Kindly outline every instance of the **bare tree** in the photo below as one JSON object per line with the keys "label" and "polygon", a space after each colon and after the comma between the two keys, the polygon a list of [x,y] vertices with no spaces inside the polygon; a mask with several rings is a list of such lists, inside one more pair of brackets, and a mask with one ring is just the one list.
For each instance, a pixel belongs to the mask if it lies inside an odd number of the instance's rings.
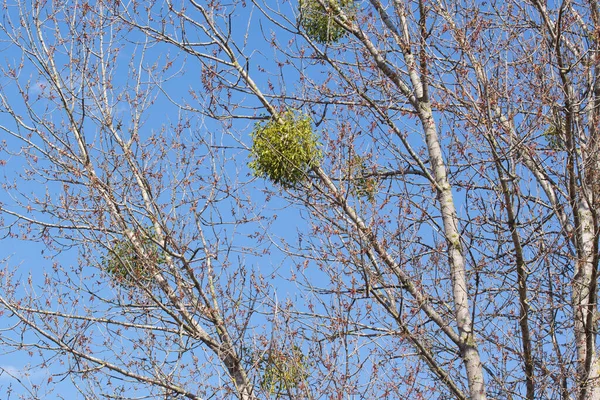
{"label": "bare tree", "polygon": [[[126,397],[138,395],[197,398],[235,394],[244,399],[256,399],[255,382],[262,377],[253,371],[267,353],[254,353],[254,342],[267,340],[251,323],[270,287],[252,268],[252,255],[265,249],[244,225],[260,222],[259,211],[245,194],[244,180],[232,174],[240,146],[177,109],[168,122],[156,125],[153,105],[182,65],[166,56],[147,60],[153,43],[142,35],[137,35],[113,17],[113,10],[104,4],[22,4],[9,10],[1,26],[13,58],[4,68],[4,82],[0,99],[4,120],[6,167],[18,170],[5,182],[7,191],[2,207],[6,234],[45,243],[53,257],[74,246],[79,249],[79,259],[73,268],[58,262],[23,283],[7,267],[1,302],[16,335],[25,334],[32,342],[19,343],[18,336],[3,335],[3,344],[39,351],[38,360],[56,376],[70,377],[87,397]],[[123,41],[133,41],[133,45],[123,50]],[[56,354],[64,354],[66,359],[56,360]]]}
{"label": "bare tree", "polygon": [[[26,161],[25,179],[44,180],[48,195],[29,196],[25,180],[7,184],[11,198],[2,209],[10,233],[18,227],[56,251],[74,245],[81,249],[81,264],[71,271],[59,264],[47,279],[51,289],[41,298],[25,293],[10,278],[0,301],[20,322],[14,330],[37,333],[44,355],[66,351],[73,363],[64,373],[70,376],[94,376],[100,386],[119,374],[147,389],[191,397],[288,398],[600,398],[600,374],[596,352],[598,239],[597,201],[598,59],[598,5],[594,2],[504,2],[341,0],[190,2],[117,3],[76,6],[16,6],[3,23],[4,35],[22,58],[6,66],[1,110],[13,119],[3,129],[10,137],[5,148],[9,162]],[[278,211],[261,208],[269,198],[284,202],[284,213],[299,223],[286,233],[269,226]],[[247,265],[263,253],[273,262],[283,257],[294,265],[271,274]],[[173,121],[151,130],[156,103]],[[109,326],[102,345],[85,331],[97,326]],[[124,328],[134,332],[126,345],[113,344]],[[101,290],[81,282],[82,275],[103,284]],[[132,349],[149,354],[135,359],[121,355]],[[93,347],[110,351],[103,357],[90,357]],[[91,307],[80,298],[84,291],[99,306]],[[285,288],[272,285],[287,279]],[[295,284],[295,295],[284,294]]]}

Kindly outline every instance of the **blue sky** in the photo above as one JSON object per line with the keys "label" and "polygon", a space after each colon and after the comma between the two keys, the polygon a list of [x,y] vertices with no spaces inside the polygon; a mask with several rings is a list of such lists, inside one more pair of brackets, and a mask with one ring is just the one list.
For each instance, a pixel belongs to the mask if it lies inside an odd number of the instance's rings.
{"label": "blue sky", "polygon": [[[115,57],[113,102],[113,114],[126,131],[130,129],[135,107],[130,105],[134,93],[125,87],[139,77],[148,91],[149,104],[142,119],[141,142],[162,139],[197,149],[187,159],[207,162],[192,168],[208,182],[212,173],[218,177],[221,200],[211,211],[211,218],[231,221],[241,217],[261,217],[258,221],[238,226],[220,225],[210,234],[210,240],[232,246],[232,252],[220,261],[225,274],[232,274],[237,265],[262,273],[271,286],[263,312],[277,302],[293,301],[303,311],[311,299],[323,313],[329,312],[327,302],[336,303],[334,296],[317,298],[301,288],[302,283],[330,289],[337,279],[348,285],[351,267],[339,261],[351,252],[342,246],[344,235],[322,235],[326,229],[336,230],[333,223],[316,223],[321,232],[312,231],[310,212],[302,203],[310,200],[334,220],[335,209],[326,207],[322,198],[310,199],[296,192],[281,192],[264,180],[253,178],[247,166],[249,137],[255,122],[247,117],[219,122],[200,114],[208,110],[254,118],[268,114],[252,94],[207,87],[202,79],[210,72],[211,62],[204,63],[165,44],[145,43],[141,33],[123,31],[116,47],[123,46]],[[430,206],[434,200],[430,185],[419,175],[407,184],[400,180],[381,183],[382,194],[373,203],[348,195],[349,201],[361,211],[367,221],[374,221],[383,226],[381,235],[388,235],[390,251],[406,263],[404,268],[441,293],[448,287],[446,264],[422,274],[420,269],[434,263],[432,253],[443,244],[437,210]],[[255,8],[238,6],[232,16],[232,39],[242,44],[239,49],[250,58],[247,68],[261,90],[277,105],[281,105],[278,94],[310,96],[321,90],[342,91],[345,83],[330,74],[318,61],[305,59],[288,62],[286,52],[294,53],[303,45],[301,41],[293,42],[290,35],[280,28],[273,28]],[[322,136],[326,167],[340,182],[346,174],[345,161],[359,155],[382,170],[405,168],[407,156],[391,131],[371,114],[361,112],[359,108],[329,107],[286,100],[318,121],[325,114],[325,122],[317,129]],[[44,270],[51,271],[55,263],[74,281],[99,283],[98,265],[88,264],[103,255],[101,247],[76,247],[54,251],[36,242],[8,238],[3,240],[0,257],[26,281],[30,275],[37,290],[46,291]],[[58,365],[40,368],[37,354],[30,357],[24,352],[0,353],[0,366],[6,370],[0,377],[0,388],[13,384],[15,398],[25,393],[7,373],[23,377],[24,368],[32,366],[28,380],[46,389],[49,376]],[[43,197],[48,193],[56,201],[63,193],[62,183],[31,182],[21,178],[25,163],[21,158],[3,153],[5,164],[0,170],[5,183],[16,180],[23,194]],[[140,156],[140,163],[150,171],[164,173],[166,178],[156,178],[153,182],[175,182],[187,175],[180,148],[172,147],[162,157],[159,151]],[[182,215],[172,224],[180,223],[192,231],[191,207],[183,184],[174,189],[167,185],[158,196],[171,216]],[[478,145],[461,124],[438,118],[448,155],[460,156],[460,145]],[[415,117],[391,110],[390,117],[401,127],[416,151],[425,154],[421,129]],[[48,95],[45,79],[26,61],[18,79],[23,84],[29,82],[28,96]],[[471,206],[472,199],[490,201],[492,211],[497,212],[492,199],[464,189],[455,193],[461,218],[477,217],[477,205]],[[99,160],[111,149],[111,143],[94,122],[86,122],[84,128]],[[464,160],[452,161],[455,179],[465,186],[490,183],[477,170],[461,170]],[[5,76],[0,79],[0,86],[17,112],[26,114],[14,84]],[[22,54],[6,42],[0,33],[1,50],[0,65],[19,64]],[[300,247],[314,258],[305,270],[298,267],[304,261],[287,255],[276,247],[286,245]],[[35,102],[35,110],[58,123],[65,114],[50,108],[53,102],[43,99]],[[74,384],[65,378],[47,398],[74,398]],[[470,263],[476,265],[494,257],[490,249],[475,246]],[[391,322],[375,312],[365,312],[356,319],[385,326]],[[327,51],[331,57],[342,57],[351,62],[363,62],[360,53],[344,52],[332,48]],[[393,339],[382,339],[383,344],[359,342],[366,350],[356,350],[354,356],[394,343]],[[406,105],[398,96],[386,93],[383,84],[370,87],[375,97],[381,88],[383,99],[388,94],[398,107]],[[340,276],[328,276],[316,266],[330,262],[340,271]],[[270,334],[272,329],[265,317],[257,316],[255,329]],[[0,202],[7,207],[18,207],[10,196],[14,191],[0,193]],[[496,233],[489,231],[482,233],[471,223],[474,240],[491,238]],[[218,162],[212,165],[204,141],[218,149]],[[488,289],[513,275],[500,274],[482,285]],[[314,82],[313,88],[304,90],[299,80],[304,71]],[[67,58],[63,55],[56,58],[65,74],[70,72]],[[220,73],[235,82],[238,78],[222,66],[212,72]],[[126,170],[114,156],[115,171],[126,180]],[[4,112],[0,117],[0,126],[15,127],[10,118]],[[8,149],[18,149],[18,142],[2,133]],[[190,41],[207,41],[193,29],[186,38]],[[285,15],[291,16],[293,4],[279,1]],[[420,244],[407,249],[403,248],[402,238],[409,238]],[[108,174],[110,164],[98,168],[118,185],[119,179]],[[104,283],[98,293],[112,295],[114,290]],[[400,55],[390,52],[388,60],[402,64]],[[122,348],[138,355],[124,337]],[[75,73],[69,82],[76,88],[81,82]],[[4,317],[0,327],[9,327],[13,319]],[[239,202],[227,193],[226,186],[244,201]],[[140,200],[122,188],[133,204]],[[508,303],[514,300],[510,292],[501,294]],[[229,108],[224,109],[210,101],[223,101]],[[527,174],[523,173],[523,191],[528,187]],[[83,301],[73,309],[80,312],[87,304]],[[210,56],[214,46],[200,47]],[[318,254],[325,249],[333,252],[339,249],[339,254]],[[267,231],[273,241],[259,239]],[[77,244],[62,237],[62,245]],[[168,208],[172,197],[179,206]],[[483,299],[482,308],[494,303]],[[272,48],[270,41],[277,43],[280,50]],[[186,106],[183,111],[171,102]],[[11,217],[5,217],[5,226],[11,222]],[[366,382],[370,376],[366,374],[360,378]],[[155,87],[161,81],[162,92]],[[25,340],[36,340],[26,335]],[[298,280],[290,279],[296,273]]]}

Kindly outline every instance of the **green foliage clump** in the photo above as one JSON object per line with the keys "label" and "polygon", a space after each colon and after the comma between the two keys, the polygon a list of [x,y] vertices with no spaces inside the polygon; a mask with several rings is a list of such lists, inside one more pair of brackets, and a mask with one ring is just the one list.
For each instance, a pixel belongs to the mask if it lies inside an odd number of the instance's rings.
{"label": "green foliage clump", "polygon": [[352,178],[352,187],[353,191],[357,196],[366,197],[369,201],[373,201],[378,189],[378,183],[376,178],[372,176],[368,176],[369,172],[363,157],[357,156],[353,156],[349,165]]}
{"label": "green foliage clump", "polygon": [[566,150],[566,132],[567,128],[566,123],[566,117],[558,105],[551,105],[545,117],[548,124],[548,126],[543,135],[547,142],[550,148],[556,151],[561,151]]}
{"label": "green foliage clump", "polygon": [[544,132],[544,136],[546,139],[549,145],[553,150],[560,151],[566,149],[566,145],[564,135],[564,123],[556,123],[552,122],[549,126]]}
{"label": "green foliage clump", "polygon": [[147,283],[151,281],[153,273],[159,266],[166,263],[165,254],[153,240],[154,235],[145,233],[139,236],[139,242],[143,250],[137,250],[132,242],[127,238],[115,241],[108,253],[103,259],[103,266],[105,271],[114,278],[117,283],[126,286],[130,286],[141,283]]}
{"label": "green foliage clump", "polygon": [[261,365],[263,372],[263,378],[261,382],[261,388],[269,394],[278,397],[282,394],[287,394],[297,387],[308,378],[308,365],[300,347],[294,346],[289,353],[272,348],[263,359]]}
{"label": "green foliage clump", "polygon": [[308,170],[319,165],[322,155],[321,149],[317,135],[313,132],[310,118],[305,115],[297,116],[292,110],[280,115],[263,124],[257,124],[252,134],[253,143],[251,153],[252,160],[248,165],[253,171],[255,176],[266,177],[276,184],[280,184],[286,188],[293,187],[304,179]]}
{"label": "green foliage clump", "polygon": [[324,7],[316,0],[300,0],[300,23],[309,37],[317,42],[325,44],[336,43],[349,33],[342,27],[335,22],[334,17],[338,16],[340,8],[348,17],[353,18],[355,13],[354,0],[323,0],[328,6]]}

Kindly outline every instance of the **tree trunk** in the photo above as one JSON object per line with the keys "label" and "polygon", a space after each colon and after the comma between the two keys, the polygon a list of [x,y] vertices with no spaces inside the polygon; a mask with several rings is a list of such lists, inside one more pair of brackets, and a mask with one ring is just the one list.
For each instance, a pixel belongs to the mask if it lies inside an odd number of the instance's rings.
{"label": "tree trunk", "polygon": [[423,124],[425,131],[428,151],[436,182],[444,231],[447,242],[452,281],[456,320],[461,340],[461,355],[466,368],[470,394],[472,399],[482,400],[486,398],[485,384],[483,374],[483,370],[478,349],[475,338],[468,300],[468,288],[466,274],[465,260],[463,254],[460,232],[458,226],[458,220],[450,183],[447,178],[446,167],[442,155],[440,143],[430,105],[426,103],[420,103],[419,116]]}

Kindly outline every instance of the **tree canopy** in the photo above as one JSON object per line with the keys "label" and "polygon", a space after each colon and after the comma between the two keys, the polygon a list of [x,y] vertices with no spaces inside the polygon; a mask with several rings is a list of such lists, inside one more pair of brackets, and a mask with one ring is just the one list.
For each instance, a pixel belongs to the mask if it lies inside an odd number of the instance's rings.
{"label": "tree canopy", "polygon": [[[4,192],[0,198],[0,225],[3,243],[0,297],[0,355],[29,360],[29,368],[45,371],[39,383],[0,360],[0,388],[23,398],[60,397],[65,389],[83,398],[300,399],[600,399],[600,362],[597,349],[600,182],[600,6],[594,1],[298,0],[27,2],[6,2],[0,25],[0,162]],[[34,264],[20,262],[40,250],[42,254]]]}

